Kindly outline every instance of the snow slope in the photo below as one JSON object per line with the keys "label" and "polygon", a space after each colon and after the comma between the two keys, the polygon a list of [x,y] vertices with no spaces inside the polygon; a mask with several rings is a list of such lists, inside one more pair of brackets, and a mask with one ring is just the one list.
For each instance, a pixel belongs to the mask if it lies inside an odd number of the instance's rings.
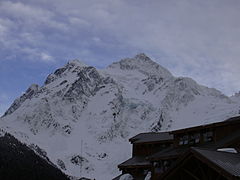
{"label": "snow slope", "polygon": [[144,54],[139,54],[134,57],[121,60],[112,64],[105,69],[100,70],[84,64],[77,60],[70,61],[63,67],[58,69],[47,77],[45,83],[41,86],[34,84],[30,86],[26,93],[14,101],[14,102],[1,119],[1,127],[12,134],[23,142],[29,144],[34,144],[42,148],[46,153],[50,160],[66,173],[73,176],[95,178],[99,180],[103,180],[110,179],[118,174],[117,165],[128,158],[131,153],[131,147],[128,142],[129,138],[141,132],[152,131],[164,131],[225,120],[229,117],[238,115],[240,107],[239,96],[227,97],[217,90],[200,85],[190,78],[180,77],[174,77],[169,71],[152,60]]}

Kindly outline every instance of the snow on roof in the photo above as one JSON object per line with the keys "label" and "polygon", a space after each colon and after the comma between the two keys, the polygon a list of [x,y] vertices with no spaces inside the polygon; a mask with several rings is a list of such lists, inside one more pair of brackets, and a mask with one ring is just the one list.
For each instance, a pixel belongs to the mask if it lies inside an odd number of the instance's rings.
{"label": "snow on roof", "polygon": [[149,166],[151,165],[149,161],[147,161],[145,157],[139,156],[135,156],[122,163],[118,166],[119,168],[129,166]]}

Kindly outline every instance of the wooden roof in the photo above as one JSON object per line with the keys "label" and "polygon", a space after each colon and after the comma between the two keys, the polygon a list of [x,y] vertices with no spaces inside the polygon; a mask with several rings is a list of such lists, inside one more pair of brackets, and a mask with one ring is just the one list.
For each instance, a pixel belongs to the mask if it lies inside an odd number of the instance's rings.
{"label": "wooden roof", "polygon": [[174,138],[172,134],[169,134],[169,132],[149,132],[147,133],[141,133],[129,139],[130,142],[134,144],[146,143],[161,142],[173,141],[173,137]]}
{"label": "wooden roof", "polygon": [[221,169],[236,177],[240,177],[240,154],[238,153],[233,153],[218,151],[207,150],[205,149],[194,148],[193,151],[194,151],[202,156],[203,156],[210,162],[214,164],[220,168]]}
{"label": "wooden roof", "polygon": [[186,160],[189,160],[189,156],[193,156],[199,160],[206,164],[220,174],[224,176],[228,179],[239,179],[240,177],[240,154],[238,153],[233,153],[218,151],[205,149],[199,148],[194,148],[192,147],[180,158],[177,160],[173,167],[168,170],[163,174],[162,174],[161,178],[164,179],[166,178],[173,173],[176,172],[176,169],[180,168],[181,164]]}
{"label": "wooden roof", "polygon": [[129,168],[144,167],[150,167],[151,165],[149,161],[147,161],[145,157],[139,156],[135,156],[131,158],[124,162],[119,165],[118,164],[118,168],[122,169],[123,168]]}
{"label": "wooden roof", "polygon": [[207,124],[196,126],[191,127],[182,129],[175,130],[170,133],[174,134],[183,133],[191,131],[195,131],[197,130],[211,128],[216,127],[223,126],[231,124],[236,124],[240,123],[240,116],[235,116],[237,117],[232,117],[226,120],[219,122],[218,122]]}

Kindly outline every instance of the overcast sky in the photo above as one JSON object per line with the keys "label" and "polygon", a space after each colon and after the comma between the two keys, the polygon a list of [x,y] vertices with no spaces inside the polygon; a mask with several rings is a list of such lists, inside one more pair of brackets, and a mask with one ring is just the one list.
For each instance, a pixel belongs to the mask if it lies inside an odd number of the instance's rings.
{"label": "overcast sky", "polygon": [[103,68],[113,62],[126,57],[131,57],[138,53],[143,52],[160,64],[168,69],[176,76],[189,76],[201,84],[219,89],[226,95],[231,95],[240,90],[239,72],[240,68],[240,0],[210,0],[206,1],[200,0],[19,0],[0,0],[0,114],[7,108],[12,101],[28,88],[30,84],[35,83],[42,84],[47,75],[71,59],[79,59],[88,64],[99,68]]}

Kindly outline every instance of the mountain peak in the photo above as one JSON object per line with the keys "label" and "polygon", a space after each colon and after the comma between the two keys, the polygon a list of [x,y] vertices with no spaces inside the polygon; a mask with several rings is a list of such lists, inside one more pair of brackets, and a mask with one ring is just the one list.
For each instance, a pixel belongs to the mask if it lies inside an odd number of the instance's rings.
{"label": "mountain peak", "polygon": [[157,63],[155,62],[145,54],[143,53],[139,53],[141,54],[138,54],[132,58],[126,58],[114,63],[109,66],[108,67],[108,68],[113,69],[118,69],[130,71],[133,70],[137,70],[142,73],[146,75],[155,75],[160,76],[163,78],[168,78],[172,77],[172,74],[165,68],[161,66]]}
{"label": "mountain peak", "polygon": [[73,65],[82,67],[86,67],[89,65],[87,65],[83,62],[77,59],[72,59],[74,60],[69,60],[67,64],[68,65]]}
{"label": "mountain peak", "polygon": [[135,55],[134,59],[143,60],[150,60],[151,62],[151,59],[144,53],[140,53],[136,55]]}
{"label": "mountain peak", "polygon": [[74,73],[78,71],[80,71],[78,70],[86,67],[90,67],[81,61],[77,59],[73,59],[73,60],[68,61],[68,63],[62,67],[57,69],[56,71],[55,69],[55,72],[48,75],[47,79],[46,79],[44,84],[46,85],[49,84],[59,78],[63,76],[65,76],[70,73]]}

